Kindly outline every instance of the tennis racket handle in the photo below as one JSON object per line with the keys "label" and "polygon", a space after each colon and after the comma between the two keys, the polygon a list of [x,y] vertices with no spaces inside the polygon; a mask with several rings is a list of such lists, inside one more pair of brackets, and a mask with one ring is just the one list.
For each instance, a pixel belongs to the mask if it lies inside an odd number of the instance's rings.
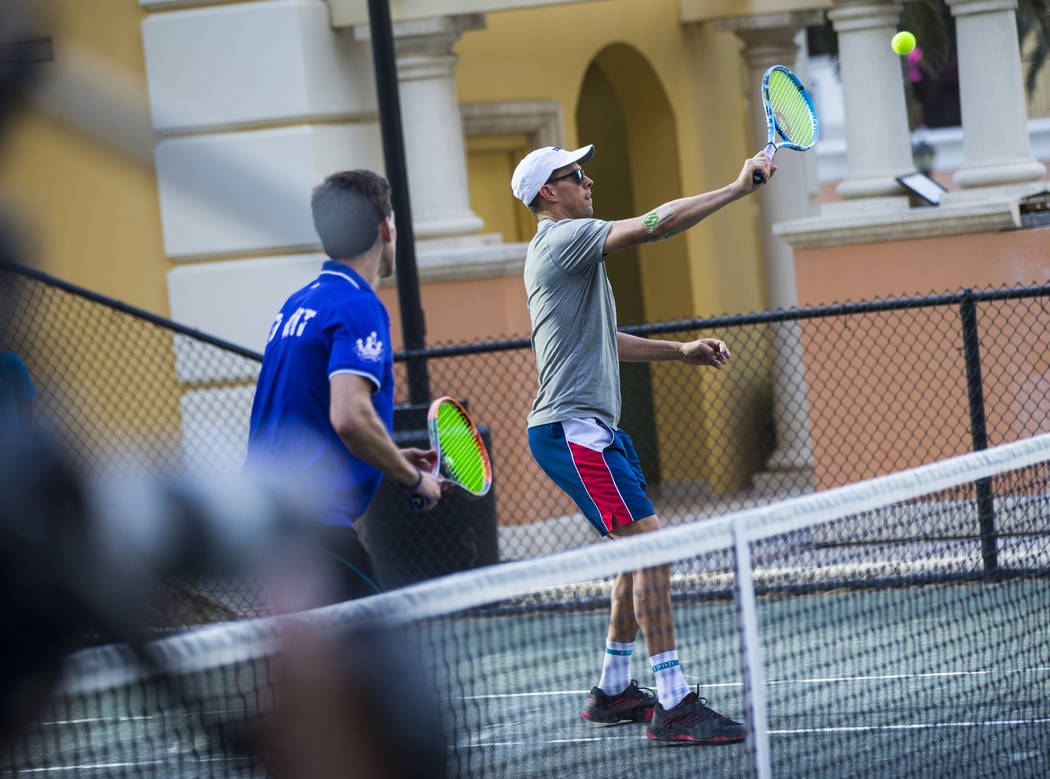
{"label": "tennis racket handle", "polygon": [[409,490],[409,501],[413,510],[418,512],[423,510],[429,506],[432,502],[427,496],[414,491],[422,484],[425,474],[424,470],[417,467],[419,471],[419,481],[411,488],[405,488]]}
{"label": "tennis racket handle", "polygon": [[[412,492],[409,497],[410,504],[415,511],[421,511],[435,504],[437,502],[421,494]],[[442,487],[443,493],[453,482],[436,472],[434,473]]]}
{"label": "tennis racket handle", "polygon": [[[765,178],[761,171],[755,170],[753,173],[753,183],[757,186],[765,183]],[[761,151],[772,161],[775,149],[770,146],[768,146]]]}

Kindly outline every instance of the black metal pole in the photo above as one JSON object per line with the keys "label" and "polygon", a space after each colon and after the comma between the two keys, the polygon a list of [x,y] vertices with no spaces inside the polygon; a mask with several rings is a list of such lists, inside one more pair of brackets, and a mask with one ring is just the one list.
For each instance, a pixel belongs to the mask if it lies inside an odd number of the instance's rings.
{"label": "black metal pole", "polygon": [[[392,190],[391,194],[398,234],[396,257],[397,281],[404,347],[406,351],[425,350],[425,326],[419,288],[411,210],[410,205],[396,65],[389,0],[369,0],[371,38],[386,175]],[[425,404],[431,400],[426,359],[421,357],[406,361],[409,401],[414,404]]]}
{"label": "black metal pole", "polygon": [[[965,289],[960,307],[973,445],[974,452],[987,449],[988,442],[979,347],[979,335],[976,311],[976,303],[971,289]],[[998,570],[997,551],[997,537],[995,525],[994,504],[990,477],[976,480],[976,495],[983,557],[986,574]]]}

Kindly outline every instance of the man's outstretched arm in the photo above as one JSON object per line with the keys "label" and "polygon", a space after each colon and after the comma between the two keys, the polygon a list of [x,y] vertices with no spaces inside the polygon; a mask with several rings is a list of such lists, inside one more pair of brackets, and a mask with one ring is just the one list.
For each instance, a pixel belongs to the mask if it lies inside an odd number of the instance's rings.
{"label": "man's outstretched arm", "polygon": [[761,184],[756,185],[753,180],[754,170],[762,171],[765,182],[770,179],[775,170],[770,159],[763,151],[746,161],[737,179],[731,184],[720,189],[664,203],[644,215],[614,222],[609,231],[603,247],[604,254],[662,239],[689,229],[722,207],[757,190]]}

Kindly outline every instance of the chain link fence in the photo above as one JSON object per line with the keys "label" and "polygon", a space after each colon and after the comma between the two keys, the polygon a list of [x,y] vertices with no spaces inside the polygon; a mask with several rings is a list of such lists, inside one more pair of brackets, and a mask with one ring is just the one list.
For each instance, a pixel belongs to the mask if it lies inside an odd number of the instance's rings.
{"label": "chain link fence", "polygon": [[[667,526],[852,482],[1050,430],[1050,287],[1024,287],[867,302],[628,327],[634,334],[682,341],[713,335],[726,341],[734,357],[722,371],[674,363],[622,364],[623,427],[634,439],[658,515]],[[43,427],[62,440],[87,474],[125,467],[194,475],[236,474],[242,465],[259,355],[22,267],[0,270],[4,308],[3,348],[21,355],[37,388],[36,417]],[[396,438],[402,445],[425,444],[424,408],[407,405],[406,364],[425,359],[431,393],[464,400],[489,443],[494,471],[494,490],[481,502],[452,494],[431,514],[413,515],[402,492],[385,484],[359,526],[387,588],[473,566],[540,555],[598,540],[586,520],[535,464],[527,448],[526,419],[536,387],[536,370],[528,339],[446,346],[396,356]],[[162,624],[169,628],[267,612],[266,600],[253,586],[234,580],[184,583],[176,587]],[[972,538],[988,536],[988,527],[940,527],[929,532]]]}

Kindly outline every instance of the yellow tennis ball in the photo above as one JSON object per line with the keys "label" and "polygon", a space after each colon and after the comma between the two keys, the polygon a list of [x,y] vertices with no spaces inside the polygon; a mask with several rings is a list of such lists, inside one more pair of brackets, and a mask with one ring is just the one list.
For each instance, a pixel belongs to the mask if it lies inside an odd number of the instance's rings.
{"label": "yellow tennis ball", "polygon": [[911,32],[905,31],[900,31],[894,35],[891,41],[891,47],[896,54],[901,55],[907,55],[916,47],[916,38]]}

